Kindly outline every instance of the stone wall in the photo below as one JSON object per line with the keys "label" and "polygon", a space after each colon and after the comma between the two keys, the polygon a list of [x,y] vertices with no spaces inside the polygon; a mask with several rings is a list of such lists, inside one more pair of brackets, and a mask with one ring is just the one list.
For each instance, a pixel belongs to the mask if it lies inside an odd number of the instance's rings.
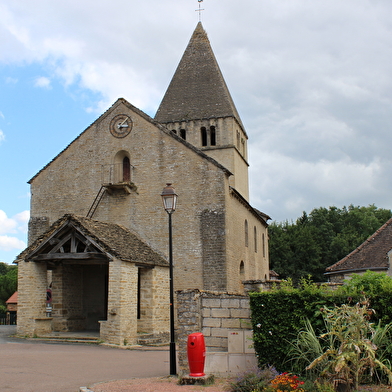
{"label": "stone wall", "polygon": [[29,245],[37,238],[48,230],[50,226],[49,218],[47,217],[41,216],[39,217],[31,217],[29,221],[28,228],[28,233]]}
{"label": "stone wall", "polygon": [[226,265],[228,277],[227,287],[224,291],[233,292],[244,292],[242,281],[252,279],[257,279],[263,281],[269,280],[268,232],[268,227],[248,204],[244,202],[240,195],[232,189],[227,198],[226,221],[227,261]]}
{"label": "stone wall", "polygon": [[226,253],[225,232],[225,213],[221,210],[215,210],[205,209],[201,215],[201,235],[202,243],[203,265],[203,288],[206,290],[225,290],[227,287]]}
{"label": "stone wall", "polygon": [[[30,181],[32,194],[29,244],[45,231],[53,223],[67,213],[86,216],[102,184],[102,170],[110,171],[119,152],[129,156],[131,167],[131,180],[135,187],[130,193],[120,190],[111,190],[105,193],[94,214],[93,219],[119,224],[133,231],[153,249],[168,258],[168,217],[162,206],[160,194],[167,181],[172,183],[179,195],[177,211],[173,216],[173,257],[176,269],[175,282],[175,289],[203,288],[203,261],[202,236],[208,235],[202,225],[203,212],[207,209],[211,211],[223,211],[225,206],[225,194],[228,190],[228,181],[227,174],[221,167],[198,151],[159,127],[144,115],[123,100],[119,100],[113,107],[82,133]],[[116,138],[110,132],[110,122],[118,114],[125,114],[131,117],[133,122],[132,132],[124,138]],[[221,253],[210,253],[208,262],[224,265]]]}
{"label": "stone wall", "polygon": [[249,299],[248,295],[231,294],[219,292],[192,290],[177,291],[177,303],[178,325],[177,332],[179,370],[184,373],[188,373],[187,346],[188,335],[197,332],[203,332],[206,346],[206,358],[205,373],[219,373],[240,372],[251,366],[256,365],[257,361],[253,350],[251,338],[252,334]]}

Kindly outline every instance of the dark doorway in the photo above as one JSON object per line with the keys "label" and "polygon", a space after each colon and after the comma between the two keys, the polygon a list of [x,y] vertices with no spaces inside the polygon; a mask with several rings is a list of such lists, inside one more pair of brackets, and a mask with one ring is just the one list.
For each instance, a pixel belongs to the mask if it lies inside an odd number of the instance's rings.
{"label": "dark doorway", "polygon": [[83,311],[86,322],[86,330],[99,330],[99,321],[106,320],[107,318],[108,285],[108,264],[83,266]]}

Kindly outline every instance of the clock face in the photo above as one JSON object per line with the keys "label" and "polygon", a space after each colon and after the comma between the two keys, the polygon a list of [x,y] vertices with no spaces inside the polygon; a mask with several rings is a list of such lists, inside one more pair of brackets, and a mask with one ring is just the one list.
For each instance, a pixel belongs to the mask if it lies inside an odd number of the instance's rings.
{"label": "clock face", "polygon": [[127,136],[130,132],[132,128],[133,123],[131,118],[128,116],[123,114],[119,114],[112,119],[110,123],[110,131],[113,136],[120,138]]}

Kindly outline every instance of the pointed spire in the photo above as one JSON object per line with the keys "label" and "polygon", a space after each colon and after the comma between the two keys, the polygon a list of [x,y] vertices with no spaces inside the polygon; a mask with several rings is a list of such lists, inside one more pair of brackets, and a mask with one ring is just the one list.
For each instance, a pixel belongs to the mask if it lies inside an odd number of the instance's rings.
{"label": "pointed spire", "polygon": [[242,126],[241,121],[217,62],[211,47],[209,40],[201,22],[199,22],[192,36],[174,75],[157,112],[155,118],[159,122],[164,123],[182,121],[224,117],[235,117]]}

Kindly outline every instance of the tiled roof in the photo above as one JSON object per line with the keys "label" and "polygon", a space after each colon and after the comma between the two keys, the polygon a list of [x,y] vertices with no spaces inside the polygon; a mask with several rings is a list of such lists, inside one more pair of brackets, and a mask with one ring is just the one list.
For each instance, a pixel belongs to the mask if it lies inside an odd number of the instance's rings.
{"label": "tiled roof", "polygon": [[111,258],[115,258],[140,264],[168,266],[168,262],[160,255],[134,233],[128,229],[117,224],[101,222],[92,219],[71,214],[66,214],[52,225],[50,229],[36,240],[17,257],[17,260],[22,260],[42,248],[46,244],[48,240],[54,236],[67,226],[72,225],[76,230],[87,238],[91,239],[101,250]]}
{"label": "tiled roof", "polygon": [[230,117],[234,117],[243,129],[242,123],[213,52],[207,35],[200,21],[192,36],[174,75],[154,119],[161,123],[169,123],[173,122],[214,118]]}
{"label": "tiled roof", "polygon": [[391,218],[371,236],[358,247],[348,255],[336,263],[326,269],[326,274],[332,274],[344,271],[373,270],[387,270],[389,267],[388,253],[392,248],[392,218]]}
{"label": "tiled roof", "polygon": [[12,303],[17,304],[18,302],[18,292],[16,292],[18,291],[14,292],[10,298],[6,301],[6,304]]}

